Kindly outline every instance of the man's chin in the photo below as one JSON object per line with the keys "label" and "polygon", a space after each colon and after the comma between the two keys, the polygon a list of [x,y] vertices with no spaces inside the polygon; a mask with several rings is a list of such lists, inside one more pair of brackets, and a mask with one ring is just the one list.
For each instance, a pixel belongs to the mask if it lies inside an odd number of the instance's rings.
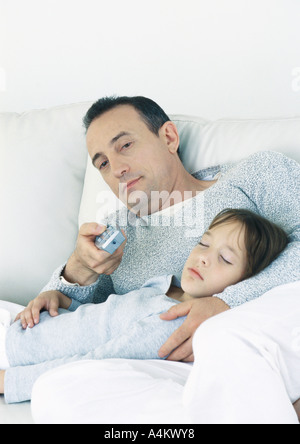
{"label": "man's chin", "polygon": [[142,216],[148,216],[149,214],[149,203],[150,201],[148,195],[145,191],[140,190],[136,190],[130,191],[130,190],[125,194],[127,195],[121,194],[120,193],[119,198],[130,211],[136,214],[140,214]]}

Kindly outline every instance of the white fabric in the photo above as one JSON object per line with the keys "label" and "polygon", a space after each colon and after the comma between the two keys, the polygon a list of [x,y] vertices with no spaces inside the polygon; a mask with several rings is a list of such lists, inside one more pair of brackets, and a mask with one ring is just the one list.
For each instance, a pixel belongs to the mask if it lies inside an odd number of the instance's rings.
{"label": "white fabric", "polygon": [[[4,311],[9,312],[10,315],[10,319],[13,321],[19,313],[23,310],[24,310],[24,306],[17,304],[5,301],[0,300],[0,309]],[[5,316],[7,317],[7,313]]]}
{"label": "white fabric", "polygon": [[9,311],[4,309],[0,309],[0,370],[5,370],[9,367],[9,363],[7,357],[5,343],[7,330],[11,324],[11,316]]}
{"label": "white fabric", "polygon": [[128,360],[117,360],[91,361],[84,361],[64,366],[49,372],[39,378],[34,387],[32,397],[32,413],[36,424],[170,424],[189,423],[183,415],[182,404],[182,394],[184,385],[192,368],[191,364],[154,360],[150,361]]}
{"label": "white fabric", "polygon": [[287,285],[278,287],[267,293],[261,298],[212,319],[201,327],[195,335],[193,344],[195,356],[195,364],[184,392],[184,405],[191,420],[196,423],[207,424],[298,424],[298,420],[292,404],[300,398],[300,281]]}
{"label": "white fabric", "polygon": [[8,310],[1,308],[0,309],[0,325],[7,329],[11,324],[12,321],[10,312]]}
{"label": "white fabric", "polygon": [[[260,120],[220,120],[212,122],[196,117],[177,115],[169,115],[175,123],[178,129],[180,137],[180,150],[182,162],[187,170],[192,173],[204,168],[230,162],[238,161],[256,152],[266,150],[279,151],[300,162],[300,135],[299,131],[300,123],[300,118]],[[100,223],[108,214],[123,206],[114,195],[102,178],[99,172],[94,168],[90,159],[88,161],[79,216],[79,226],[87,222],[96,221]]]}
{"label": "white fabric", "polygon": [[[4,396],[0,395],[0,425],[5,424],[34,424],[31,412],[30,404],[31,403],[27,402],[9,406],[5,404]],[[16,304],[0,300],[0,309],[6,310],[10,313],[10,317],[13,321],[18,313],[24,309],[24,307]]]}
{"label": "white fabric", "polygon": [[187,364],[159,361],[137,361],[115,360],[96,362],[89,361],[72,364],[47,373],[38,380],[33,389],[32,411],[36,423],[156,423],[243,424],[299,424],[292,405],[300,396],[300,282],[275,288],[259,299],[211,319],[199,328],[194,339],[195,363],[193,367]]}
{"label": "white fabric", "polygon": [[18,313],[24,309],[24,307],[16,304],[11,303],[4,301],[0,301],[0,370],[5,370],[9,368],[9,364],[6,353],[6,349],[5,344],[6,334],[7,330],[11,324],[14,320]]}

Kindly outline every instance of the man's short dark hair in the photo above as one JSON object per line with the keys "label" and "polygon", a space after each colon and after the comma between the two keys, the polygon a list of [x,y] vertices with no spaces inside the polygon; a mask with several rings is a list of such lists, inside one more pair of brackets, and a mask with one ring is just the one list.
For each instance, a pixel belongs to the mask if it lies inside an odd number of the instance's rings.
{"label": "man's short dark hair", "polygon": [[159,105],[152,100],[148,98],[140,96],[132,97],[123,96],[123,97],[112,96],[102,98],[93,104],[91,108],[88,111],[83,120],[86,132],[93,121],[93,120],[99,117],[106,112],[121,105],[130,105],[136,110],[151,132],[158,136],[160,128],[167,122],[171,120]]}

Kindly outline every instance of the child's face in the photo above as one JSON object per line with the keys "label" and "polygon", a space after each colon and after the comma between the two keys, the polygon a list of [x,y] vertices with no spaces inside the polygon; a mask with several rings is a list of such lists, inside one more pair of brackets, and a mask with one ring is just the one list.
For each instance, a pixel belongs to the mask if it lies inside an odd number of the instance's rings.
{"label": "child's face", "polygon": [[226,288],[241,281],[245,273],[247,260],[244,238],[244,229],[240,222],[229,222],[231,223],[222,224],[211,229],[204,234],[200,243],[192,252],[185,265],[183,272],[181,285],[184,291],[193,297],[209,297],[215,294],[219,294]]}

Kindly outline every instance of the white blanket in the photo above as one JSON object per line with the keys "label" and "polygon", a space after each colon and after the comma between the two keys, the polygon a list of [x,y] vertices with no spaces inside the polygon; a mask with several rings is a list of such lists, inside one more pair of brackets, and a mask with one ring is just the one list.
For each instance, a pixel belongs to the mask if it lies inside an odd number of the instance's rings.
{"label": "white blanket", "polygon": [[9,363],[7,358],[5,346],[6,334],[7,330],[11,324],[14,320],[16,316],[23,308],[23,307],[8,302],[0,301],[0,370],[5,370],[9,367]]}
{"label": "white blanket", "polygon": [[12,320],[14,320],[18,313],[19,314],[25,308],[24,306],[9,302],[0,300],[0,309],[5,310],[9,312]]}
{"label": "white blanket", "polygon": [[[198,378],[190,378],[196,367],[201,367],[201,359],[195,366],[178,362],[158,361],[110,360],[102,361],[84,361],[71,364],[58,368],[41,376],[34,386],[32,400],[32,408],[33,416],[37,424],[67,423],[72,424],[82,423],[119,424],[132,424],[190,423],[190,416],[183,400],[183,396],[187,389],[189,394],[196,390]],[[281,286],[274,289],[258,300],[245,305],[229,312],[231,316],[239,318],[241,311],[251,312],[252,308],[257,306],[258,312],[262,311],[262,316],[274,311],[279,313],[279,319],[289,331],[290,325],[285,325],[285,316],[281,316],[280,305],[275,303],[278,299],[285,305],[288,286]],[[282,418],[286,418],[285,406],[278,397],[278,409]],[[293,288],[295,292],[291,295],[297,300],[300,295],[300,284],[294,283]],[[288,417],[291,410],[292,421],[295,415],[289,402]],[[254,317],[259,317],[255,310]],[[187,386],[186,381],[192,382]]]}

